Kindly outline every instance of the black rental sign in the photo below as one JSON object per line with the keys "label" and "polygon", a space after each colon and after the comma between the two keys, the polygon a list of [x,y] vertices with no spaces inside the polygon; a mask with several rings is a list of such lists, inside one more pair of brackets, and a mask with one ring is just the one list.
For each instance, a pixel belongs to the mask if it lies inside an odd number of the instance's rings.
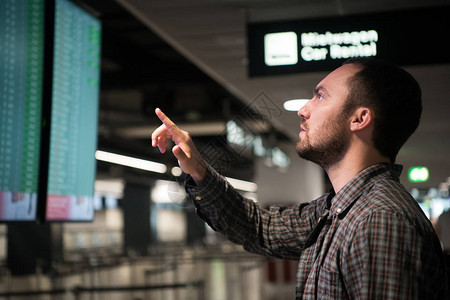
{"label": "black rental sign", "polygon": [[360,15],[325,18],[264,23],[250,23],[247,28],[248,38],[249,76],[272,75],[316,71],[328,71],[340,66],[347,58],[362,57],[378,57],[402,65],[449,63],[450,58],[446,49],[447,37],[447,31],[450,26],[450,6]]}

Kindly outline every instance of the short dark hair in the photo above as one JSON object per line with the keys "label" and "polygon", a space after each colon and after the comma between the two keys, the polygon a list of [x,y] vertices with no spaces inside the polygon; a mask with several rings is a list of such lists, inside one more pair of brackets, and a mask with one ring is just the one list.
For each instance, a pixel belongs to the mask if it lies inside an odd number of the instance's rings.
{"label": "short dark hair", "polygon": [[354,64],[361,69],[353,76],[349,80],[348,84],[350,89],[348,98],[344,107],[344,111],[349,112],[358,107],[364,106],[372,109],[374,116],[374,130],[372,138],[375,147],[381,154],[390,158],[391,162],[395,162],[397,155],[401,148],[407,140],[417,128],[419,124],[422,110],[422,93],[419,84],[408,72],[396,65],[381,60],[370,58],[355,58],[344,61],[344,64]]}

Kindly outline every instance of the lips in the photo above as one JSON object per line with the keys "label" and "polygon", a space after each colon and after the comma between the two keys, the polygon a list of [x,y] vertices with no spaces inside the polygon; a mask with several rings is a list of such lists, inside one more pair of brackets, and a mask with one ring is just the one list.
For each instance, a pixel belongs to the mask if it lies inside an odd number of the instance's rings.
{"label": "lips", "polygon": [[306,127],[304,123],[301,123],[300,126],[301,131],[306,131],[307,129],[307,125]]}
{"label": "lips", "polygon": [[306,133],[306,132],[304,127],[299,128],[301,129],[299,133],[299,138],[302,139],[302,135],[305,135]]}
{"label": "lips", "polygon": [[306,133],[307,127],[303,122],[300,124],[300,129],[299,136],[300,138],[303,132],[303,135]]}

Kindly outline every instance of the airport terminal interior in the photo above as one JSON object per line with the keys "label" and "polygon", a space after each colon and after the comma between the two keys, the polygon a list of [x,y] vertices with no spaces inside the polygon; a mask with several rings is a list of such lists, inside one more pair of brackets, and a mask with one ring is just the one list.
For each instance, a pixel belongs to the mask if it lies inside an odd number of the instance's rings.
{"label": "airport terminal interior", "polygon": [[[397,161],[403,168],[401,182],[416,200],[433,225],[450,209],[450,98],[450,62],[447,45],[450,5],[449,0],[299,0],[48,0],[4,0],[0,5],[0,88],[0,299],[43,299],[275,300],[294,299],[297,262],[251,254],[213,230],[196,215],[193,201],[187,198],[184,187],[185,177],[170,149],[174,144],[170,142],[164,155],[151,145],[150,135],[161,123],[154,111],[158,107],[182,129],[187,131],[206,160],[242,194],[265,208],[314,200],[333,187],[322,168],[298,157],[295,148],[300,129],[299,106],[310,98],[317,83],[349,57],[381,57],[399,63],[416,78],[422,88],[423,110],[420,126],[400,151]],[[439,229],[443,247],[450,251],[450,229]]]}

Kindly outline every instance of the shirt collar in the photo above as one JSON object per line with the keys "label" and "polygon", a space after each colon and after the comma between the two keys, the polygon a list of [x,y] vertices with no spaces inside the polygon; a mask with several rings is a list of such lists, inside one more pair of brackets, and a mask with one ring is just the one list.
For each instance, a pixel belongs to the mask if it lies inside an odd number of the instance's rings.
{"label": "shirt collar", "polygon": [[379,163],[371,166],[363,170],[338,191],[331,200],[331,206],[330,211],[332,215],[339,214],[346,214],[361,195],[365,191],[368,184],[369,184],[378,178],[383,177],[390,178],[391,180],[398,181],[403,168],[403,166],[401,165],[389,163]]}

